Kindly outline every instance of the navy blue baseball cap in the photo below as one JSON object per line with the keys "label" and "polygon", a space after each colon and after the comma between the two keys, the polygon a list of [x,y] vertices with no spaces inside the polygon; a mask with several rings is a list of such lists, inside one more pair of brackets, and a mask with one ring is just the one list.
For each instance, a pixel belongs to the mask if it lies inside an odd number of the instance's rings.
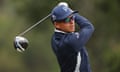
{"label": "navy blue baseball cap", "polygon": [[79,11],[74,11],[68,7],[63,5],[59,5],[61,6],[57,6],[54,8],[53,9],[51,13],[51,20],[54,21],[58,21],[62,20],[66,18],[70,15],[78,12]]}

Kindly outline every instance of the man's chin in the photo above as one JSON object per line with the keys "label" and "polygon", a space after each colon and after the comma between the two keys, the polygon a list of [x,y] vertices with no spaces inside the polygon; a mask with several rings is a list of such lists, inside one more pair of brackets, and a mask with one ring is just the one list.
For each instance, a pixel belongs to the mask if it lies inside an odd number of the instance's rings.
{"label": "man's chin", "polygon": [[69,34],[71,32],[75,32],[75,30],[71,30],[70,32],[69,30]]}

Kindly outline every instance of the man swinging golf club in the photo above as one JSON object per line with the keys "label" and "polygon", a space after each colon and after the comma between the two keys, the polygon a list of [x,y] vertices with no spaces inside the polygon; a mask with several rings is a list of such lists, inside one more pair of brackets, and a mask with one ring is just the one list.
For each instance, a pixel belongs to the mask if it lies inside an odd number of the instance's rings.
{"label": "man swinging golf club", "polygon": [[[93,25],[84,17],[78,14],[77,11],[74,11],[67,6],[65,5],[58,5],[54,8],[53,9],[51,15],[51,20],[55,28],[55,31],[52,37],[52,44],[51,42],[53,50],[57,58],[58,62],[59,63],[61,72],[91,72],[88,56],[88,54],[86,50],[85,46],[92,34],[94,30],[94,29]],[[78,25],[80,29],[78,32],[75,32],[75,23],[78,24]]]}
{"label": "man swinging golf club", "polygon": [[[88,56],[85,46],[87,42],[91,36],[94,30],[94,28],[92,24],[84,17],[78,14],[77,11],[74,11],[68,7],[68,4],[64,2],[63,2],[61,3],[60,3],[54,8],[50,14],[41,20],[39,21],[35,24],[23,32],[18,35],[20,36],[16,36],[14,42],[14,47],[18,50],[16,51],[23,52],[27,48],[28,44],[28,40],[26,38],[22,37],[21,36],[25,34],[25,33],[29,31],[40,23],[45,20],[50,16],[51,16],[51,18],[52,22],[55,27],[55,31],[52,38],[52,45],[53,51],[54,51],[56,55],[60,66],[61,72],[91,72]],[[75,32],[75,23],[78,24],[78,25],[80,29],[78,32]]]}

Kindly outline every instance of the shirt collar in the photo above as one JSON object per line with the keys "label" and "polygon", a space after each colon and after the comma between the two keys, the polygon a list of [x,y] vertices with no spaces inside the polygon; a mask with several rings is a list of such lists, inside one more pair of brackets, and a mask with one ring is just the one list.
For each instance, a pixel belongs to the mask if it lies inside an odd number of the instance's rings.
{"label": "shirt collar", "polygon": [[56,29],[53,31],[57,32],[67,34],[65,33],[68,33],[63,31]]}

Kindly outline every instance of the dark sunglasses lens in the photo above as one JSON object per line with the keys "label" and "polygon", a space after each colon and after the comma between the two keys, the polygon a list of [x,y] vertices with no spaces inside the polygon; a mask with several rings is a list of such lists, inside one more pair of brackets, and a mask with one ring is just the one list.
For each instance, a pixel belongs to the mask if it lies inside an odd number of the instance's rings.
{"label": "dark sunglasses lens", "polygon": [[65,21],[66,23],[71,21],[71,19],[70,18],[66,18]]}
{"label": "dark sunglasses lens", "polygon": [[74,16],[70,17],[69,17],[65,19],[65,21],[66,23],[72,21],[70,20],[74,20]]}

